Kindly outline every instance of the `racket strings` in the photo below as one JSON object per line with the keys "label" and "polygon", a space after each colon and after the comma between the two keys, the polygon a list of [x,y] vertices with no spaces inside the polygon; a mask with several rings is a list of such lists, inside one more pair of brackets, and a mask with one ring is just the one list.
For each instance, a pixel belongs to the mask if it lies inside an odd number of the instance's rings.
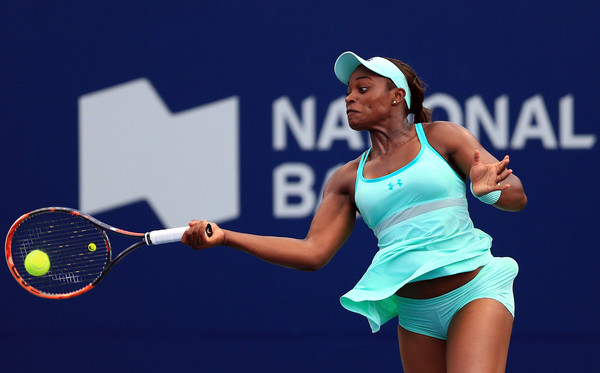
{"label": "racket strings", "polygon": [[[110,257],[109,243],[102,231],[90,222],[79,216],[62,212],[44,212],[27,218],[19,226],[13,235],[12,242],[13,261],[19,274],[28,284],[38,290],[46,293],[65,294],[77,291],[87,286],[99,277]],[[26,257],[32,250],[41,250],[48,255],[50,262],[50,270],[42,276],[33,276],[26,271],[24,263]]]}

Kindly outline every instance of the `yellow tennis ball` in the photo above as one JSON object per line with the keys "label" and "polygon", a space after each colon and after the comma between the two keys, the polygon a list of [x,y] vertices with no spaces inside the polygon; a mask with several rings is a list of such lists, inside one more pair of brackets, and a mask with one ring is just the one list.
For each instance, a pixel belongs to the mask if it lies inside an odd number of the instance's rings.
{"label": "yellow tennis ball", "polygon": [[50,261],[48,255],[42,251],[38,250],[33,250],[26,256],[24,264],[26,269],[28,273],[34,276],[41,276],[45,274],[49,271],[50,267]]}
{"label": "yellow tennis ball", "polygon": [[95,244],[94,243],[90,243],[88,246],[88,250],[92,252],[94,252],[97,248]]}

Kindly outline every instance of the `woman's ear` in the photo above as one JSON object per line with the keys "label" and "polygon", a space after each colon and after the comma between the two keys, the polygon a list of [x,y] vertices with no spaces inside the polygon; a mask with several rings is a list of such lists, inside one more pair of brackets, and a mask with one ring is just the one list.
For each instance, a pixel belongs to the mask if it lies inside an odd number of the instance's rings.
{"label": "woman's ear", "polygon": [[403,99],[404,101],[405,93],[404,89],[400,88],[396,88],[398,89],[395,89],[392,102],[392,105],[397,105],[402,102]]}

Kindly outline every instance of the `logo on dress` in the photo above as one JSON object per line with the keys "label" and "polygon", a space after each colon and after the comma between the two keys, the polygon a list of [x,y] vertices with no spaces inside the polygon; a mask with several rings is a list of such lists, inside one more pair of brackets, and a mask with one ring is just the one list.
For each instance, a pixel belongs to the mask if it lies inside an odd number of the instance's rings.
{"label": "logo on dress", "polygon": [[390,191],[394,190],[394,187],[401,187],[403,185],[400,179],[398,179],[396,183],[391,183],[391,181],[388,185]]}

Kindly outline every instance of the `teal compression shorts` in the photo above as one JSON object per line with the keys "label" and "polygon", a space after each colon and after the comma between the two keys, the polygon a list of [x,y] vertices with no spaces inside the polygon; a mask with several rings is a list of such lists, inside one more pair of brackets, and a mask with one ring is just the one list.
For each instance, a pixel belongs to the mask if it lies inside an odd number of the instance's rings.
{"label": "teal compression shorts", "polygon": [[466,284],[441,296],[427,299],[414,299],[395,296],[398,308],[398,315],[399,325],[406,330],[440,339],[446,340],[448,328],[453,317],[459,310],[473,300],[484,298],[495,299],[504,305],[513,316],[515,308],[513,290],[513,283],[518,271],[518,265],[514,259],[506,257],[495,257],[489,263],[482,267],[477,276]]}

